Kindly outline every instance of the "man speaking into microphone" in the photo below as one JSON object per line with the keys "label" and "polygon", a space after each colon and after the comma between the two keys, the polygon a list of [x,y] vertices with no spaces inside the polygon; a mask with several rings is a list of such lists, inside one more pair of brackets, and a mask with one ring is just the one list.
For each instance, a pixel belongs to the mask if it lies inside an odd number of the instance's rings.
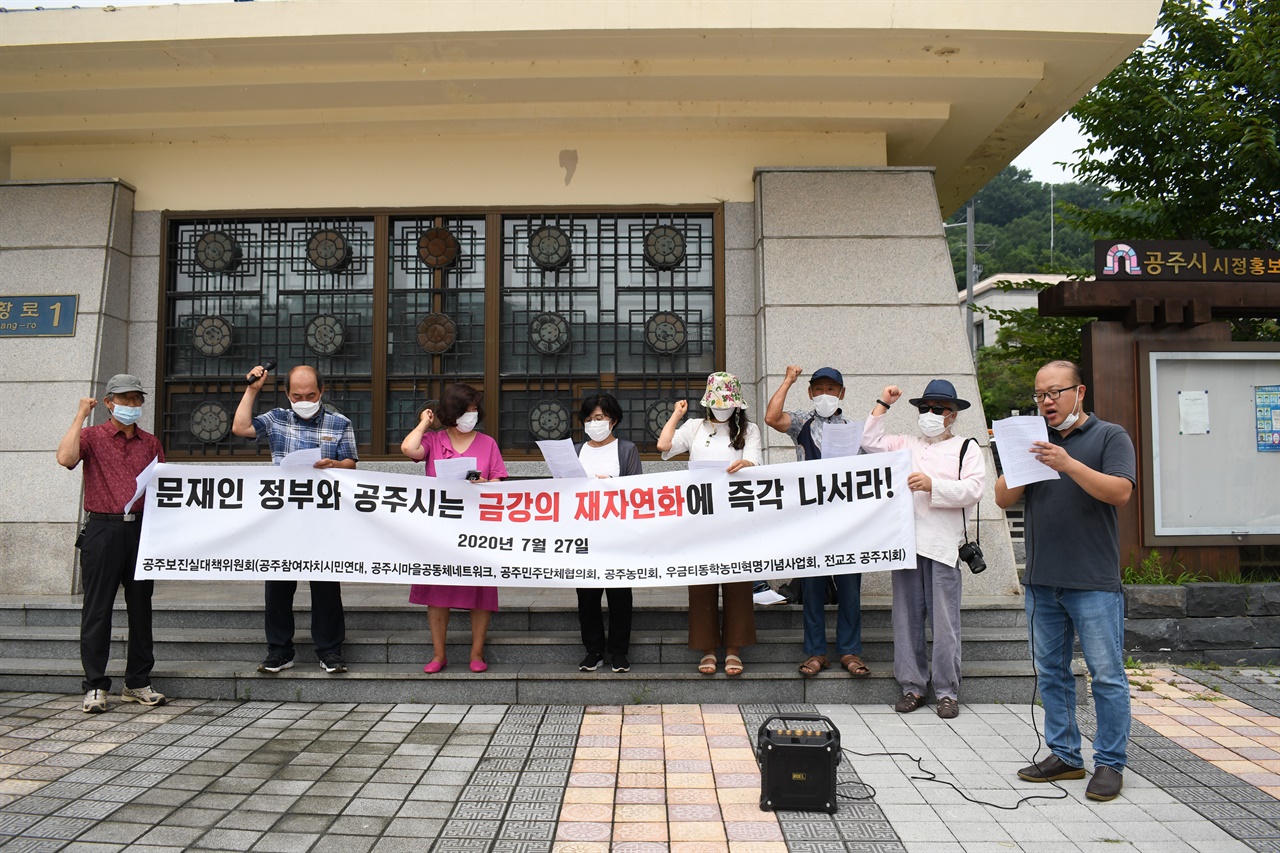
{"label": "man speaking into microphone", "polygon": [[[268,362],[268,367],[256,366],[245,376],[250,382],[235,413],[232,430],[236,435],[269,442],[273,465],[280,465],[286,455],[295,451],[319,448],[321,457],[313,467],[354,469],[358,461],[353,429],[349,419],[338,413],[325,410],[322,404],[323,382],[316,368],[304,365],[295,366],[286,376],[285,389],[291,408],[275,408],[258,416],[253,415],[256,400],[274,363]],[[331,674],[347,672],[342,656],[342,645],[345,639],[345,623],[340,583],[331,581],[311,581],[312,603],[311,634],[316,653],[324,670]],[[293,600],[297,581],[265,581],[265,631],[268,649],[266,657],[258,667],[260,673],[277,673],[295,665]]]}

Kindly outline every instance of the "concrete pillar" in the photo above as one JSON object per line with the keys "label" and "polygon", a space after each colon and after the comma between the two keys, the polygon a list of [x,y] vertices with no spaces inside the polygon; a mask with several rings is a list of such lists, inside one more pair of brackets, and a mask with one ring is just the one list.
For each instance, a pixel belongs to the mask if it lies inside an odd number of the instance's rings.
{"label": "concrete pillar", "polygon": [[[67,594],[79,589],[74,540],[80,522],[82,479],[80,471],[69,472],[56,464],[55,447],[73,419],[79,399],[89,394],[101,400],[109,376],[128,370],[131,263],[134,188],[118,180],[0,182],[0,296],[75,294],[80,299],[74,337],[0,339],[0,434],[5,435],[5,451],[0,458],[0,530],[0,589],[7,594]],[[98,407],[91,421],[97,424],[106,418]]]}
{"label": "concrete pillar", "polygon": [[[905,397],[918,396],[932,377],[951,380],[960,396],[974,403],[957,421],[956,434],[979,438],[987,462],[988,492],[981,505],[982,542],[989,568],[981,575],[964,574],[967,595],[1018,594],[1012,547],[1003,514],[992,499],[995,476],[981,402],[939,211],[932,168],[758,168],[755,175],[756,206],[755,265],[757,280],[755,413],[762,424],[764,403],[780,384],[788,364],[800,364],[807,374],[826,364],[840,369],[846,380],[845,413],[863,419],[886,384],[901,385]],[[767,462],[793,460],[794,447],[786,437],[765,427]],[[916,434],[916,412],[903,404],[890,411],[889,431]],[[889,595],[888,574],[878,573],[864,580],[864,590],[871,595]],[[791,390],[787,408],[807,409],[807,385],[800,381]]]}

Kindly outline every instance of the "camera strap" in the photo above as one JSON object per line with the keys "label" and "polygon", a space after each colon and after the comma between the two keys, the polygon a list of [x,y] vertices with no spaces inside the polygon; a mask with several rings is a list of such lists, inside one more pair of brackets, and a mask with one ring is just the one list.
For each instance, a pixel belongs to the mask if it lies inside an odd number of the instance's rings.
{"label": "camera strap", "polygon": [[[969,437],[964,440],[959,456],[957,479],[962,479],[962,470],[964,455],[970,443],[977,444],[977,440],[973,437]],[[980,511],[981,497],[979,501],[975,506],[976,538],[977,543],[980,544]],[[962,508],[962,523],[964,540],[967,545],[970,541],[967,535],[967,522],[963,522],[964,516]]]}

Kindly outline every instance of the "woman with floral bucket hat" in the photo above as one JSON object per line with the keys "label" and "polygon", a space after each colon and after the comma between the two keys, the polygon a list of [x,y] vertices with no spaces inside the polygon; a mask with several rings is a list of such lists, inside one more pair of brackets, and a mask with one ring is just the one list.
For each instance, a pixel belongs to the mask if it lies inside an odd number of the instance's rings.
{"label": "woman with floral bucket hat", "polygon": [[[748,421],[739,380],[734,374],[719,372],[708,376],[706,391],[701,400],[704,416],[690,419],[676,429],[689,408],[687,401],[679,400],[656,443],[665,460],[687,451],[690,461],[723,461],[730,475],[744,468],[763,464],[760,430]],[[697,671],[710,676],[717,671],[717,650],[722,644],[725,649],[725,675],[734,676],[742,674],[741,648],[756,643],[752,582],[738,582],[689,586],[689,647],[704,652]],[[723,625],[718,605],[718,598],[723,598]]]}

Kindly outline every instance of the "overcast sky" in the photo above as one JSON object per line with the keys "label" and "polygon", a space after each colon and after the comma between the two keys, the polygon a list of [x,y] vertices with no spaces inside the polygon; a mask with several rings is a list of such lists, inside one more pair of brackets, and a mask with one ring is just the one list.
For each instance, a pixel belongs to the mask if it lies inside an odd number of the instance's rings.
{"label": "overcast sky", "polygon": [[[1073,119],[1057,122],[1013,161],[1018,168],[1030,170],[1035,180],[1050,183],[1065,183],[1073,180],[1072,175],[1054,162],[1073,162],[1075,158],[1074,151],[1085,144],[1078,125]],[[38,7],[49,9],[80,7],[163,5],[159,0],[0,0],[0,8],[15,9],[32,9]],[[235,0],[175,0],[184,3],[227,3]]]}

